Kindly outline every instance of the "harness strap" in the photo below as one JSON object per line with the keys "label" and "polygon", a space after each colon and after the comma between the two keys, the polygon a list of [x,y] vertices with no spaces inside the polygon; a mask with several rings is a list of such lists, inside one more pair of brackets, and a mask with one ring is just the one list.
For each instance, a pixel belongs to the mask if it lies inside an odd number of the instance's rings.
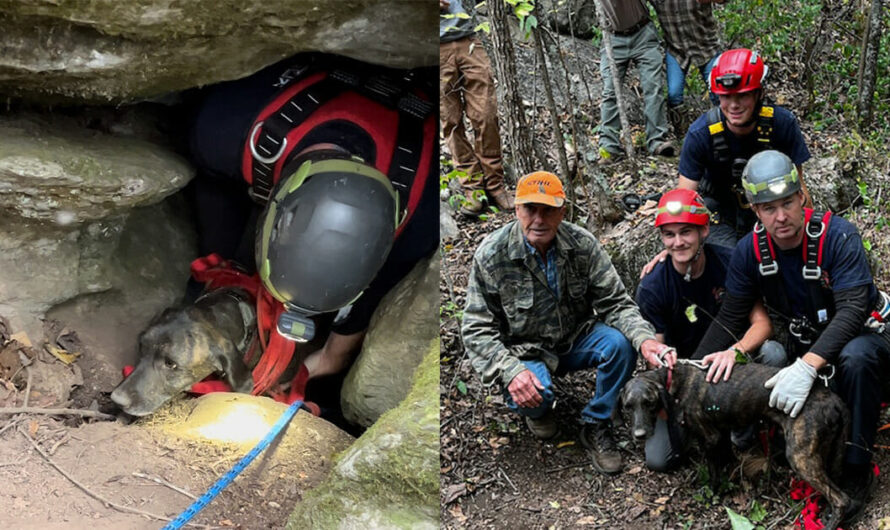
{"label": "harness strap", "polygon": [[424,136],[423,131],[424,120],[435,110],[434,105],[413,93],[411,87],[417,84],[415,72],[410,71],[398,80],[390,75],[368,73],[338,68],[331,71],[318,81],[298,91],[296,85],[287,90],[293,92],[284,102],[277,96],[270,105],[278,105],[269,115],[269,106],[260,111],[260,116],[268,114],[267,118],[254,124],[248,137],[248,146],[252,155],[250,161],[251,195],[260,205],[267,202],[285,164],[278,162],[283,158],[287,160],[295,146],[287,144],[287,135],[326,103],[346,91],[359,93],[378,103],[399,113],[396,149],[392,158],[388,175],[399,196],[399,209],[403,216],[409,208],[409,196],[420,162]]}
{"label": "harness strap", "polygon": [[834,301],[829,286],[829,279],[821,267],[826,236],[831,217],[831,212],[815,212],[811,209],[804,208],[804,234],[802,244],[802,256],[805,264],[802,269],[802,276],[807,286],[809,300],[814,312],[805,319],[792,318],[792,309],[786,287],[778,273],[778,265],[775,261],[775,252],[770,235],[759,222],[755,224],[753,233],[755,257],[759,263],[758,268],[764,283],[764,293],[771,293],[771,302],[789,322],[790,333],[805,345],[811,342],[802,337],[802,333],[806,333],[807,322],[812,319],[811,325],[821,328],[827,324],[834,314]]}
{"label": "harness strap", "polygon": [[674,453],[677,454],[682,447],[682,439],[679,427],[673,405],[673,401],[669,393],[672,382],[672,369],[666,369],[666,376],[665,385],[659,388],[659,396],[667,417],[667,422],[669,441]]}
{"label": "harness strap", "polygon": [[758,114],[756,123],[757,139],[758,143],[764,144],[768,150],[770,147],[770,141],[773,130],[774,107],[766,105],[762,105]]}
{"label": "harness strap", "polygon": [[725,128],[722,118],[722,114],[719,107],[712,107],[707,113],[706,118],[711,139],[713,152],[715,159],[720,163],[727,163],[730,159],[730,150],[725,135]]}

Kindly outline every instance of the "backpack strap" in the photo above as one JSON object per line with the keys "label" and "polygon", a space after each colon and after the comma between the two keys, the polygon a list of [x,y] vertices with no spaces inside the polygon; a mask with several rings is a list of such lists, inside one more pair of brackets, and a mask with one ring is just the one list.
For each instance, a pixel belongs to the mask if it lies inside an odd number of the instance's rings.
{"label": "backpack strap", "polygon": [[725,134],[725,127],[722,120],[722,114],[719,107],[715,107],[710,108],[706,115],[706,119],[711,140],[713,154],[716,160],[721,163],[727,163],[730,159],[730,153]]}
{"label": "backpack strap", "polygon": [[805,217],[804,238],[802,246],[803,256],[805,264],[802,269],[802,275],[808,287],[810,299],[814,309],[815,325],[820,326],[827,324],[834,312],[834,302],[827,275],[821,268],[825,240],[828,228],[832,215],[831,211],[823,212],[815,212],[810,209],[805,209]]}
{"label": "backpack strap", "polygon": [[761,105],[756,122],[757,139],[758,143],[762,145],[767,149],[771,149],[771,139],[773,128],[774,107],[767,105]]}

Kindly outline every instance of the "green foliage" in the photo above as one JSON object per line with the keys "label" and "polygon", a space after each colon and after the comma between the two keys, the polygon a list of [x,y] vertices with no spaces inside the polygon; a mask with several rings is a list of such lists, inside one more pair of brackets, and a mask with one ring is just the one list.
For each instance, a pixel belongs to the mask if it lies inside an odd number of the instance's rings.
{"label": "green foliage", "polygon": [[748,515],[750,520],[756,523],[761,522],[766,518],[767,513],[764,507],[763,507],[756,499],[752,501],[752,506]]}
{"label": "green foliage", "polygon": [[446,319],[454,319],[460,321],[463,316],[463,311],[453,300],[448,300],[440,306],[440,319],[444,317]]}
{"label": "green foliage", "polygon": [[535,8],[534,0],[503,0],[507,5],[511,6],[515,15],[518,19],[520,24],[519,26],[526,41],[531,35],[531,31],[538,26],[537,19],[532,13]]}
{"label": "green foliage", "polygon": [[465,382],[461,380],[458,380],[455,385],[458,391],[463,395],[467,395],[468,391],[467,386]]}
{"label": "green foliage", "polygon": [[754,530],[755,526],[749,519],[744,516],[737,513],[728,507],[724,507],[728,515],[732,530]]}

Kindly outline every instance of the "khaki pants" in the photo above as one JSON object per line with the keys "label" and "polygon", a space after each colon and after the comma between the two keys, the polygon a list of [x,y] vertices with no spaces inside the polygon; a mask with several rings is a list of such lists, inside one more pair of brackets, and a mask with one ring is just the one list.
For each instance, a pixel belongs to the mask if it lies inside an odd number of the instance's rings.
{"label": "khaki pants", "polygon": [[[462,186],[469,190],[481,189],[492,191],[503,189],[503,170],[497,118],[497,107],[491,70],[490,61],[480,41],[474,37],[467,37],[454,41],[440,44],[440,112],[443,134],[454,159],[456,168],[465,172],[467,176],[460,179]],[[474,134],[474,145],[469,142],[463,119],[464,112],[470,121]]]}

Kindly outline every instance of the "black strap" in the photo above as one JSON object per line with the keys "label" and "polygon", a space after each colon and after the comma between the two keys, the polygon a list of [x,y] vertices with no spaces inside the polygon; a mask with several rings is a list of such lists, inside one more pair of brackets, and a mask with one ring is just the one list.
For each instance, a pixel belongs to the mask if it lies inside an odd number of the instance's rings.
{"label": "black strap", "polygon": [[667,374],[669,369],[665,369],[665,384],[659,387],[659,396],[663,407],[666,413],[667,417],[666,423],[668,428],[669,441],[672,449],[673,454],[679,455],[682,450],[682,438],[679,426],[674,409],[672,400],[667,387]]}
{"label": "black strap", "polygon": [[825,217],[825,212],[814,212],[805,227],[806,233],[806,262],[803,268],[802,273],[808,287],[809,295],[814,312],[812,316],[815,326],[824,327],[834,315],[835,308],[833,295],[822,269],[818,254],[819,248],[823,243],[827,233],[828,223],[823,221]]}
{"label": "black strap", "polygon": [[[711,139],[713,154],[716,161],[722,164],[730,162],[730,151],[726,140],[722,114],[719,107],[714,106],[708,111],[706,117],[707,122]],[[720,132],[714,132],[712,126],[720,124],[721,128]]]}
{"label": "black strap", "polygon": [[253,155],[251,196],[263,205],[268,201],[275,184],[274,165],[282,157],[287,157],[294,146],[288,146],[286,142],[287,135],[322,105],[344,91],[348,87],[332,72],[328,77],[297,93],[251,131],[248,139]]}
{"label": "black strap", "polygon": [[758,143],[765,147],[763,149],[771,149],[771,138],[773,130],[773,123],[774,107],[767,105],[762,105],[758,111],[757,123],[756,127]]}

